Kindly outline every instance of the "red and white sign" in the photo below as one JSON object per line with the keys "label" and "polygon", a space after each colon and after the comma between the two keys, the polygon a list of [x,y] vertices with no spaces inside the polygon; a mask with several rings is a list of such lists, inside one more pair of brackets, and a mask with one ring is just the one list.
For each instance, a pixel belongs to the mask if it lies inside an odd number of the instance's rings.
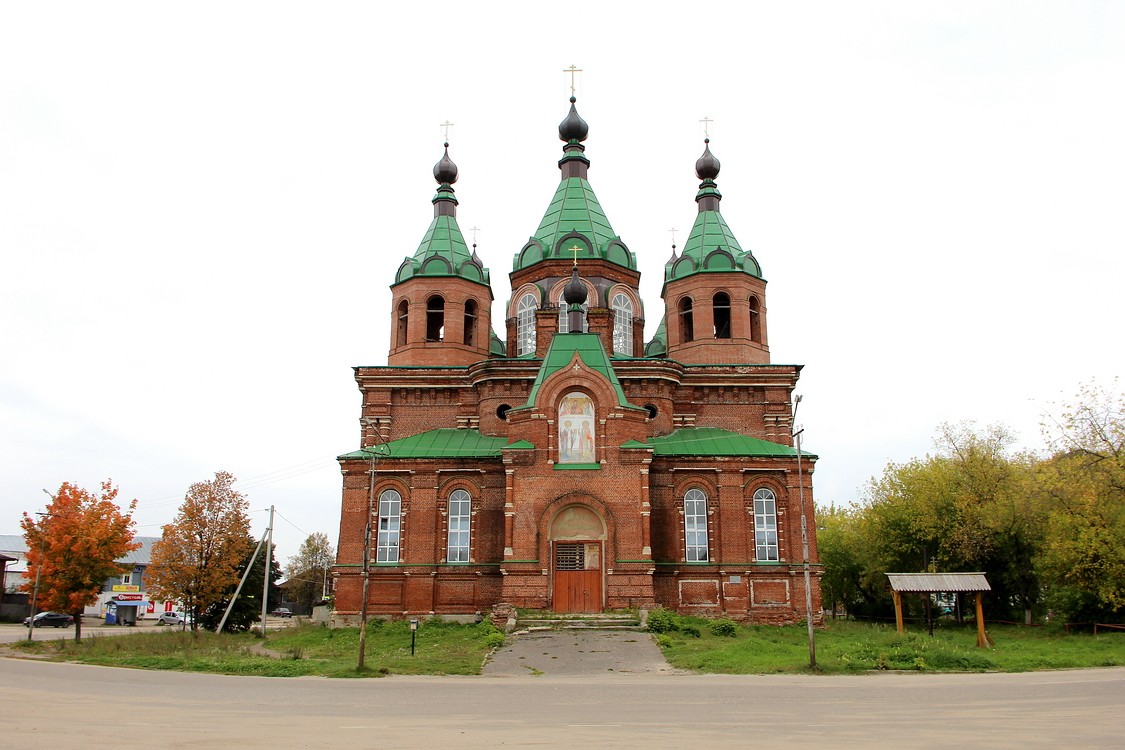
{"label": "red and white sign", "polygon": [[139,593],[127,594],[128,593],[119,594],[115,597],[117,601],[139,601],[143,600],[143,595]]}

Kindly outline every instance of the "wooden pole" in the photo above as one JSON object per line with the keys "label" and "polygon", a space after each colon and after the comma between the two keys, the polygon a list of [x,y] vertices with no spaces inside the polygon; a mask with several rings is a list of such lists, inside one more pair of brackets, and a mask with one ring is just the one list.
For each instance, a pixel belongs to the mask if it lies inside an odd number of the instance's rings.
{"label": "wooden pole", "polygon": [[976,592],[976,610],[977,632],[977,646],[983,648],[989,645],[985,628],[982,603],[982,592]]}
{"label": "wooden pole", "polygon": [[896,591],[892,591],[892,596],[895,608],[896,629],[899,634],[904,633],[904,627],[901,596],[900,593]]}

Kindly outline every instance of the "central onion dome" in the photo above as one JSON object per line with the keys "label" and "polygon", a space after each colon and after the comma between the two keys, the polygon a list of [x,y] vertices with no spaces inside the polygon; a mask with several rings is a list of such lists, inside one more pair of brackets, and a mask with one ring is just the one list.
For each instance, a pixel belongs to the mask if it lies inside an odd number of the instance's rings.
{"label": "central onion dome", "polygon": [[588,136],[589,128],[588,124],[578,114],[575,106],[576,98],[571,95],[570,100],[571,106],[568,114],[564,120],[559,124],[559,136],[561,140],[565,142],[576,141],[580,142],[585,140]]}

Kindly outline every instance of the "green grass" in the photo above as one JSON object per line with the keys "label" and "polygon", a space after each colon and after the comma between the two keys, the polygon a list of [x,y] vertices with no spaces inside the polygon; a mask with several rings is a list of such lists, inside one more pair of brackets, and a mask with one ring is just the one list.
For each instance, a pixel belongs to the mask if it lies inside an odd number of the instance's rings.
{"label": "green grass", "polygon": [[[860,673],[885,670],[976,672],[985,671],[1018,672],[1049,669],[1125,666],[1125,633],[1067,635],[1062,629],[998,626],[988,628],[996,646],[985,649],[977,648],[975,627],[949,624],[936,630],[932,639],[920,626],[899,636],[893,626],[837,621],[815,632],[817,672],[832,674]],[[707,620],[676,616],[676,628],[657,636],[664,653],[672,667],[706,673],[753,674],[808,672],[809,655],[806,626],[738,626],[733,637],[713,633]]]}
{"label": "green grass", "polygon": [[356,672],[359,643],[359,628],[331,629],[315,624],[300,624],[269,634],[265,641],[253,634],[223,634],[162,631],[101,638],[87,638],[77,642],[64,640],[44,642],[34,652],[59,660],[110,666],[278,677],[307,676],[346,677],[383,676],[389,674],[470,675],[479,673],[485,658],[498,639],[497,631],[489,625],[464,625],[433,620],[422,621],[416,634],[416,654],[411,656],[411,636],[407,622],[369,622],[364,672]]}

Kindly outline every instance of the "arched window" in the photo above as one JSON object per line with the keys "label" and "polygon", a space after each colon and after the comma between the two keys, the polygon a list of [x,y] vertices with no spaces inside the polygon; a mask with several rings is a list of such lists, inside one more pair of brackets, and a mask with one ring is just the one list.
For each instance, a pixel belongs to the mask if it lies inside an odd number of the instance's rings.
{"label": "arched window", "polygon": [[750,337],[753,342],[762,342],[760,307],[760,302],[756,296],[751,296],[749,300],[750,326]]}
{"label": "arched window", "polygon": [[765,561],[775,561],[779,560],[776,515],[776,500],[774,492],[767,488],[757,489],[753,497],[754,503],[756,560],[760,562]]}
{"label": "arched window", "polygon": [[691,298],[686,297],[680,300],[679,307],[681,338],[681,343],[687,343],[693,341],[693,315],[692,302]]}
{"label": "arched window", "polygon": [[[562,299],[561,292],[558,300],[559,314],[559,322],[558,333],[566,333],[570,332],[569,321],[569,305]],[[589,308],[589,303],[585,302],[581,304],[582,316],[582,332],[588,332],[588,325],[586,315]]]}
{"label": "arched window", "polygon": [[714,338],[727,339],[731,338],[731,312],[729,295],[723,292],[719,292],[714,295],[713,300],[713,310]]}
{"label": "arched window", "polygon": [[385,490],[380,494],[379,503],[377,530],[377,550],[376,563],[395,563],[399,561],[399,546],[401,511],[401,496],[396,490]]}
{"label": "arched window", "polygon": [[706,494],[700,490],[693,488],[686,493],[684,499],[685,557],[686,562],[708,562],[707,499]]}
{"label": "arched window", "polygon": [[521,297],[517,304],[517,329],[516,333],[517,341],[516,352],[517,356],[534,352],[536,348],[536,336],[535,313],[537,306],[536,299],[533,294],[528,293]]}
{"label": "arched window", "polygon": [[399,304],[397,310],[396,335],[396,346],[400,347],[406,345],[408,332],[408,313],[409,305],[408,301],[404,299]]}
{"label": "arched window", "polygon": [[463,340],[465,345],[470,346],[474,344],[475,331],[477,316],[477,303],[473,300],[467,300],[465,304],[464,313],[464,317]]}
{"label": "arched window", "polygon": [[633,352],[633,309],[631,300],[625,294],[619,293],[614,295],[611,305],[614,312],[613,345],[614,353],[626,356],[632,356]]}
{"label": "arched window", "polygon": [[451,494],[448,504],[448,539],[446,561],[450,563],[469,563],[469,552],[471,509],[471,498],[468,492],[458,489]]}
{"label": "arched window", "polygon": [[444,301],[440,296],[434,295],[427,300],[427,318],[426,341],[442,341],[444,333]]}
{"label": "arched window", "polygon": [[564,396],[560,403],[558,411],[558,452],[560,464],[576,463],[589,464],[596,463],[594,404],[590,397],[580,392],[572,392]]}

